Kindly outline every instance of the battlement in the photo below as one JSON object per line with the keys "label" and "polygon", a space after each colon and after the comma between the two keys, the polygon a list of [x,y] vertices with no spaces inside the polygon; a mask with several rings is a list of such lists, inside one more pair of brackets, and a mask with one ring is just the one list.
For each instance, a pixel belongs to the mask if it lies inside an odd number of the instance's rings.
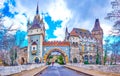
{"label": "battlement", "polygon": [[43,46],[70,46],[70,42],[60,41],[50,41],[46,42],[43,42]]}

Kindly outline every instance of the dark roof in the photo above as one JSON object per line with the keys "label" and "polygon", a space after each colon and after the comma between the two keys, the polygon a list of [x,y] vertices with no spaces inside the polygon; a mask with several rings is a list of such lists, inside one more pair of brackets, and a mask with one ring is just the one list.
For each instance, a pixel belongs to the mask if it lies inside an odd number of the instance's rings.
{"label": "dark roof", "polygon": [[37,43],[35,42],[33,42],[32,45],[37,45]]}
{"label": "dark roof", "polygon": [[102,28],[100,26],[99,19],[96,19],[93,30],[91,31],[95,31],[102,30]]}
{"label": "dark roof", "polygon": [[86,37],[90,36],[91,36],[91,35],[90,31],[86,30],[86,29],[74,28],[73,29],[70,34],[70,35],[77,36],[83,36],[81,37],[88,36]]}
{"label": "dark roof", "polygon": [[31,29],[33,29],[42,28],[38,25],[40,24],[34,24],[29,28]]}

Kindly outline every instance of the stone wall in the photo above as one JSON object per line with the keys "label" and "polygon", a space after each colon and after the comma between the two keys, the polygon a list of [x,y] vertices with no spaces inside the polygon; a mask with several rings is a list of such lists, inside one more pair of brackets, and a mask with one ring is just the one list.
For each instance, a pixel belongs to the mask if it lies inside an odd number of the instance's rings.
{"label": "stone wall", "polygon": [[0,66],[0,76],[8,75],[21,72],[26,70],[30,70],[44,65],[45,64],[33,64],[29,65],[25,65],[13,66],[9,66],[3,67],[5,66]]}
{"label": "stone wall", "polygon": [[91,65],[77,64],[68,64],[66,65],[76,66],[82,68],[91,69],[105,72],[118,73],[120,73],[120,65]]}

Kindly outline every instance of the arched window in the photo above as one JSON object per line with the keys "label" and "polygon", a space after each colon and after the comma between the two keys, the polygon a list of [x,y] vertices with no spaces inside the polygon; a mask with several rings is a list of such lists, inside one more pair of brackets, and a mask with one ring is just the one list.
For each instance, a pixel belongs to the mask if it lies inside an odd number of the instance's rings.
{"label": "arched window", "polygon": [[90,60],[92,60],[92,55],[90,55]]}
{"label": "arched window", "polygon": [[75,42],[74,41],[72,45],[75,46]]}
{"label": "arched window", "polygon": [[88,61],[88,56],[86,54],[84,57],[84,61]]}
{"label": "arched window", "polygon": [[22,56],[21,61],[22,59],[21,64],[23,64],[25,63],[25,60]]}
{"label": "arched window", "polygon": [[37,56],[35,59],[35,63],[39,63],[39,58]]}
{"label": "arched window", "polygon": [[75,58],[77,57],[73,58],[73,62],[76,63],[77,63],[77,58]]}
{"label": "arched window", "polygon": [[78,47],[78,42],[76,42],[76,47]]}

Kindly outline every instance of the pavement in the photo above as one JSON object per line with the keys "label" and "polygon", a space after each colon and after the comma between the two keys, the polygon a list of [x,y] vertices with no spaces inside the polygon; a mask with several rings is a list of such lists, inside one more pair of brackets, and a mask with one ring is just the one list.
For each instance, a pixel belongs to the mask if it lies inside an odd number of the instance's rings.
{"label": "pavement", "polygon": [[112,73],[104,72],[91,69],[82,68],[74,66],[69,65],[65,65],[65,67],[79,72],[83,72],[90,75],[95,76],[120,76],[120,74]]}
{"label": "pavement", "polygon": [[41,72],[47,68],[49,66],[43,66],[29,70],[23,71],[22,72],[10,75],[11,76],[33,76],[37,74],[39,72]]}
{"label": "pavement", "polygon": [[22,72],[15,74],[9,76],[120,76],[120,74],[112,73],[104,72],[91,69],[88,69],[74,66],[70,65],[60,65],[56,63],[52,66],[52,65],[47,66],[43,66],[36,68],[35,68],[31,70],[22,71]]}
{"label": "pavement", "polygon": [[41,73],[39,73],[36,75],[34,76],[91,76],[80,72],[77,72],[73,70],[66,68],[63,66],[58,64],[54,64],[54,66],[50,65],[51,66],[47,66],[49,67]]}

